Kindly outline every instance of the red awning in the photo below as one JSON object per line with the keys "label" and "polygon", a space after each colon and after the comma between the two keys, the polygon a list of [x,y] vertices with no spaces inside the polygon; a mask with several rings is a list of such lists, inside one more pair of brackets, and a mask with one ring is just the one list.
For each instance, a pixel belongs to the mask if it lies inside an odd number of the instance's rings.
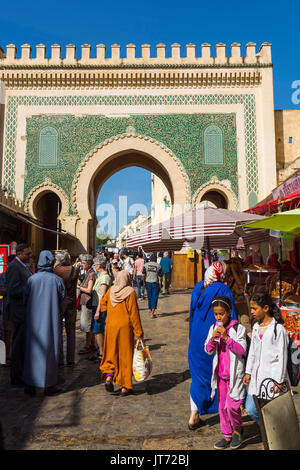
{"label": "red awning", "polygon": [[288,195],[283,197],[282,197],[264,204],[260,204],[253,207],[244,212],[260,215],[271,214],[277,213],[280,206],[283,206],[285,209],[290,210],[300,207],[300,189]]}

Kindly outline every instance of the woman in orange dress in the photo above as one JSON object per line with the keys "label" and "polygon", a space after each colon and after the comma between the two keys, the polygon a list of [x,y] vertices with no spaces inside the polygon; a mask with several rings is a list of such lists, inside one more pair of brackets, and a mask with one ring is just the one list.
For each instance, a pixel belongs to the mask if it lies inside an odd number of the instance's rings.
{"label": "woman in orange dress", "polygon": [[105,380],[105,387],[108,392],[114,392],[114,383],[122,387],[120,390],[120,395],[125,396],[132,392],[132,368],[134,345],[134,334],[137,338],[137,344],[143,337],[143,331],[135,292],[131,285],[131,277],[129,272],[124,270],[120,272],[114,285],[109,289],[101,300],[101,312],[107,312],[103,354],[100,369],[102,373],[102,380]]}

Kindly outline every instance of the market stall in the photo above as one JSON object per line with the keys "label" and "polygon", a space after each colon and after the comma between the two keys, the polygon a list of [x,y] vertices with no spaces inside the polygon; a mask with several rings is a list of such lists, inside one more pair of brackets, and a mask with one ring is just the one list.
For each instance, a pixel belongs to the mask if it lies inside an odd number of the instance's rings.
{"label": "market stall", "polygon": [[[279,270],[279,274],[274,272],[272,277],[270,270],[267,270],[270,275],[269,282],[265,281],[266,287],[273,298],[277,302],[285,321],[284,325],[287,330],[289,335],[296,343],[300,350],[300,275],[294,270],[290,264],[286,262],[282,262],[282,252],[281,254],[281,262]],[[300,209],[293,210],[279,213],[260,221],[250,223],[245,225],[252,228],[269,228],[267,229],[298,235],[300,234]],[[265,274],[263,267],[258,267],[261,275]],[[280,248],[282,245],[282,237],[280,237]]]}

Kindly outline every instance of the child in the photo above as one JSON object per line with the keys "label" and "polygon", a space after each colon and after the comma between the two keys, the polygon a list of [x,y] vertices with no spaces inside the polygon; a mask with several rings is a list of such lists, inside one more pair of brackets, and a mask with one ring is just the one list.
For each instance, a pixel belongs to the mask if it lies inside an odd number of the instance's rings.
{"label": "child", "polygon": [[[249,386],[245,407],[249,415],[258,423],[258,417],[257,412],[253,398],[253,395],[259,396],[260,386],[263,381],[267,378],[271,378],[279,384],[288,379],[287,368],[287,357],[288,335],[286,330],[283,326],[284,321],[279,308],[274,303],[271,297],[268,293],[259,292],[252,295],[250,302],[251,313],[256,321],[253,327],[250,347],[246,367],[246,373],[243,381],[245,386]],[[276,387],[275,393],[279,393],[279,388]],[[275,323],[277,323],[276,330],[275,336]]]}
{"label": "child", "polygon": [[246,328],[230,317],[232,306],[230,299],[225,296],[214,297],[211,305],[217,322],[217,324],[211,326],[205,345],[205,351],[209,354],[216,353],[213,361],[212,388],[212,399],[215,393],[215,388],[217,387],[219,413],[221,429],[225,437],[214,445],[214,449],[224,449],[230,445],[230,449],[237,449],[242,443],[242,419],[240,407],[245,393],[243,382],[245,363],[243,356],[246,351]]}

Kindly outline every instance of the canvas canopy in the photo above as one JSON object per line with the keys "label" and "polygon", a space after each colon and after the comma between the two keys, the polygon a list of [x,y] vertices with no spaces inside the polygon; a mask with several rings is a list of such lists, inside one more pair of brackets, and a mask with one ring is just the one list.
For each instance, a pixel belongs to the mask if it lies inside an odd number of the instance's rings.
{"label": "canvas canopy", "polygon": [[258,221],[264,219],[264,217],[247,213],[218,208],[213,208],[208,206],[204,206],[197,209],[176,216],[158,225],[150,226],[145,230],[133,234],[126,239],[126,246],[129,248],[136,248],[142,246],[145,251],[179,250],[184,246],[196,249],[208,249],[212,248],[227,249],[236,247],[239,242],[240,246],[248,246],[260,243],[269,240],[269,232],[266,230],[255,230],[257,229],[239,227],[243,222]]}

